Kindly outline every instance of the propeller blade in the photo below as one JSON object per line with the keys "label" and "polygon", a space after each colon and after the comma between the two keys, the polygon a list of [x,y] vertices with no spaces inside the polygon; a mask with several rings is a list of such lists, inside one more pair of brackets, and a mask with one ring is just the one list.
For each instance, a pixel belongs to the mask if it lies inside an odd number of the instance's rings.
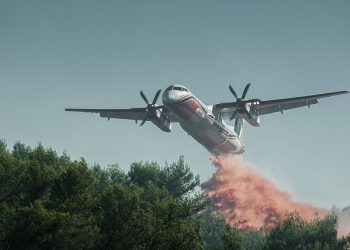
{"label": "propeller blade", "polygon": [[141,96],[146,103],[149,104],[148,100],[142,90],[141,89],[140,94]]}
{"label": "propeller blade", "polygon": [[147,121],[148,115],[149,114],[146,114],[141,124],[139,125],[142,126],[143,126],[146,121]]}
{"label": "propeller blade", "polygon": [[233,120],[236,116],[238,113],[239,109],[237,107],[230,119],[231,120]]}
{"label": "propeller blade", "polygon": [[241,98],[244,99],[246,95],[251,84],[249,83],[246,85]]}
{"label": "propeller blade", "polygon": [[237,99],[239,99],[236,93],[232,87],[233,86],[229,85],[229,88],[231,92],[235,97]]}
{"label": "propeller blade", "polygon": [[154,105],[156,103],[159,96],[161,92],[161,89],[159,89],[156,93],[153,100],[152,105]]}

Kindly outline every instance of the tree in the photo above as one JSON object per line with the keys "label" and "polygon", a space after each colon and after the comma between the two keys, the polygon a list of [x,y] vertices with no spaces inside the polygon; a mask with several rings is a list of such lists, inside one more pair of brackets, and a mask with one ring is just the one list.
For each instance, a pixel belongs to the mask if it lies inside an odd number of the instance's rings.
{"label": "tree", "polygon": [[154,183],[155,185],[160,186],[164,186],[164,173],[160,167],[156,162],[146,163],[138,162],[140,163],[132,163],[129,171],[128,174],[130,184],[133,184],[140,187],[144,186],[150,181]]}
{"label": "tree", "polygon": [[310,222],[303,220],[296,212],[288,215],[286,219],[278,224],[268,235],[266,249],[344,249],[346,242],[337,240],[337,217],[333,214],[329,214],[323,218],[317,218]]}
{"label": "tree", "polygon": [[[12,152],[8,150],[5,142],[0,140],[0,249],[16,249],[20,248],[33,249],[182,249],[255,249],[328,249],[344,249],[349,246],[350,236],[337,239],[337,217],[333,214],[309,222],[302,220],[298,214],[291,214],[270,231],[266,236],[259,231],[241,232],[235,228],[227,225],[222,217],[214,212],[212,207],[208,206],[210,200],[198,193],[199,177],[194,175],[181,156],[177,162],[162,167],[157,163],[133,163],[129,171],[125,173],[117,164],[105,168],[98,165],[89,166],[83,158],[74,162],[65,151],[60,157],[54,150],[45,148],[40,144],[32,149],[19,142],[14,145]],[[345,208],[342,213],[347,213],[349,209]]]}
{"label": "tree", "polygon": [[243,250],[242,237],[241,237],[239,232],[236,228],[232,227],[229,225],[227,225],[226,228],[225,233],[223,237],[224,245],[224,249],[227,250]]}
{"label": "tree", "polygon": [[43,206],[40,202],[36,202],[32,205],[23,207],[16,210],[7,211],[7,222],[6,233],[3,242],[3,248],[8,249],[19,249],[23,248],[30,249],[48,249],[53,248],[56,244],[56,236],[62,224],[67,218],[66,214],[47,210]]}
{"label": "tree", "polygon": [[142,201],[140,197],[140,193],[120,184],[114,184],[107,188],[100,201],[101,208],[100,223],[99,227],[101,236],[100,237],[101,247],[105,249],[122,249],[143,248],[148,248],[155,236],[154,232],[155,230],[155,218],[148,211],[141,208]]}
{"label": "tree", "polygon": [[184,158],[181,156],[178,161],[171,164],[166,164],[165,168],[161,168],[156,162],[148,163],[133,163],[129,172],[128,175],[132,183],[139,186],[143,186],[150,181],[160,187],[165,187],[170,193],[174,197],[178,198],[183,197],[192,193],[198,188],[200,183],[199,176],[195,176],[191,171],[188,165],[184,162]]}
{"label": "tree", "polygon": [[211,250],[216,250],[223,249],[223,237],[225,233],[226,229],[226,223],[224,217],[216,213],[213,207],[212,206],[208,206],[200,215],[199,217],[201,222],[201,232],[204,249]]}
{"label": "tree", "polygon": [[[152,244],[152,249],[170,249],[174,248],[183,249],[195,249],[200,248],[201,244],[199,226],[192,217],[194,210],[192,205],[200,199],[197,197],[189,197],[184,194],[180,195],[175,195],[169,188],[168,182],[169,178],[174,179],[172,170],[176,168],[174,164],[171,168],[162,168],[156,163],[148,164],[137,163],[139,164],[133,164],[129,173],[129,178],[131,185],[139,186],[142,200],[146,202],[142,204],[142,208],[152,211],[153,216],[156,218],[158,231],[156,232],[157,238]],[[193,178],[183,178],[189,172],[182,172],[183,176],[177,171],[177,178],[182,179],[182,187],[187,185]],[[195,185],[192,190],[186,191],[186,195],[194,191]]]}
{"label": "tree", "polygon": [[178,161],[173,163],[169,165],[167,164],[163,171],[165,176],[163,182],[168,191],[175,197],[182,197],[188,195],[194,191],[200,184],[199,175],[195,176],[191,171],[189,166],[185,163],[183,155],[181,156]]}
{"label": "tree", "polygon": [[260,230],[248,230],[250,231],[242,232],[241,234],[242,240],[242,244],[244,249],[255,250],[262,250],[265,248],[266,244],[266,237],[264,233]]}
{"label": "tree", "polygon": [[12,154],[12,156],[17,159],[20,160],[28,160],[30,155],[31,151],[30,147],[29,147],[18,141],[14,144]]}
{"label": "tree", "polygon": [[55,151],[45,148],[40,144],[34,149],[30,149],[17,141],[11,154],[3,146],[0,152],[0,229],[0,247],[11,248],[24,244],[28,248],[52,248],[56,247],[75,248],[92,248],[96,237],[96,229],[93,211],[96,206],[95,202],[92,198],[92,189],[93,177],[90,170],[85,162],[71,162],[67,156],[58,157]]}

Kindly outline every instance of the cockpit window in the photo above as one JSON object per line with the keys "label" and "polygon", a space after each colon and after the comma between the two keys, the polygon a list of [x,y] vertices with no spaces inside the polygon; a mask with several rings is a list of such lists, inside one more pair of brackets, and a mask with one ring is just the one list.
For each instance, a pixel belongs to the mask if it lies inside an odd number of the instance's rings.
{"label": "cockpit window", "polygon": [[187,92],[189,91],[185,88],[181,87],[173,87],[174,90],[183,91]]}

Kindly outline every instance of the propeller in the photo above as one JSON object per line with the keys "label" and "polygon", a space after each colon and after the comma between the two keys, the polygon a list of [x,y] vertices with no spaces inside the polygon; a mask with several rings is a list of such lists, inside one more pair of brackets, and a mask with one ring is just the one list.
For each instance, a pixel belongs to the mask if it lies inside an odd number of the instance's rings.
{"label": "propeller", "polygon": [[150,117],[155,118],[160,122],[160,120],[157,115],[156,111],[161,108],[163,108],[163,106],[156,106],[156,103],[158,99],[161,92],[161,89],[159,89],[156,93],[153,99],[152,103],[150,103],[145,95],[141,89],[140,94],[142,98],[146,103],[147,104],[146,108],[147,112],[143,120],[140,125],[142,127],[147,120],[147,119],[152,118]]}
{"label": "propeller", "polygon": [[243,93],[241,97],[239,98],[237,94],[231,85],[229,85],[230,92],[231,92],[236,99],[236,109],[232,115],[230,119],[230,120],[234,119],[237,115],[237,114],[241,112],[246,113],[249,118],[251,118],[251,116],[249,112],[246,108],[246,103],[256,102],[260,102],[260,99],[255,99],[245,100],[245,98],[250,87],[251,83],[248,83],[245,87]]}

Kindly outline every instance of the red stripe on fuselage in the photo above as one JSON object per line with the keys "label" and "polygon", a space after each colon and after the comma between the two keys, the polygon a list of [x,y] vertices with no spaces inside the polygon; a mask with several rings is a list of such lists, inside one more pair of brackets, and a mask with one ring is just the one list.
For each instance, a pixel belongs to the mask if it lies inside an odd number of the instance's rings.
{"label": "red stripe on fuselage", "polygon": [[205,118],[207,112],[197,100],[192,96],[188,96],[181,99],[177,102],[169,105],[167,105],[171,111],[172,111],[182,120],[186,122],[192,123],[196,123],[201,121],[201,119]]}

